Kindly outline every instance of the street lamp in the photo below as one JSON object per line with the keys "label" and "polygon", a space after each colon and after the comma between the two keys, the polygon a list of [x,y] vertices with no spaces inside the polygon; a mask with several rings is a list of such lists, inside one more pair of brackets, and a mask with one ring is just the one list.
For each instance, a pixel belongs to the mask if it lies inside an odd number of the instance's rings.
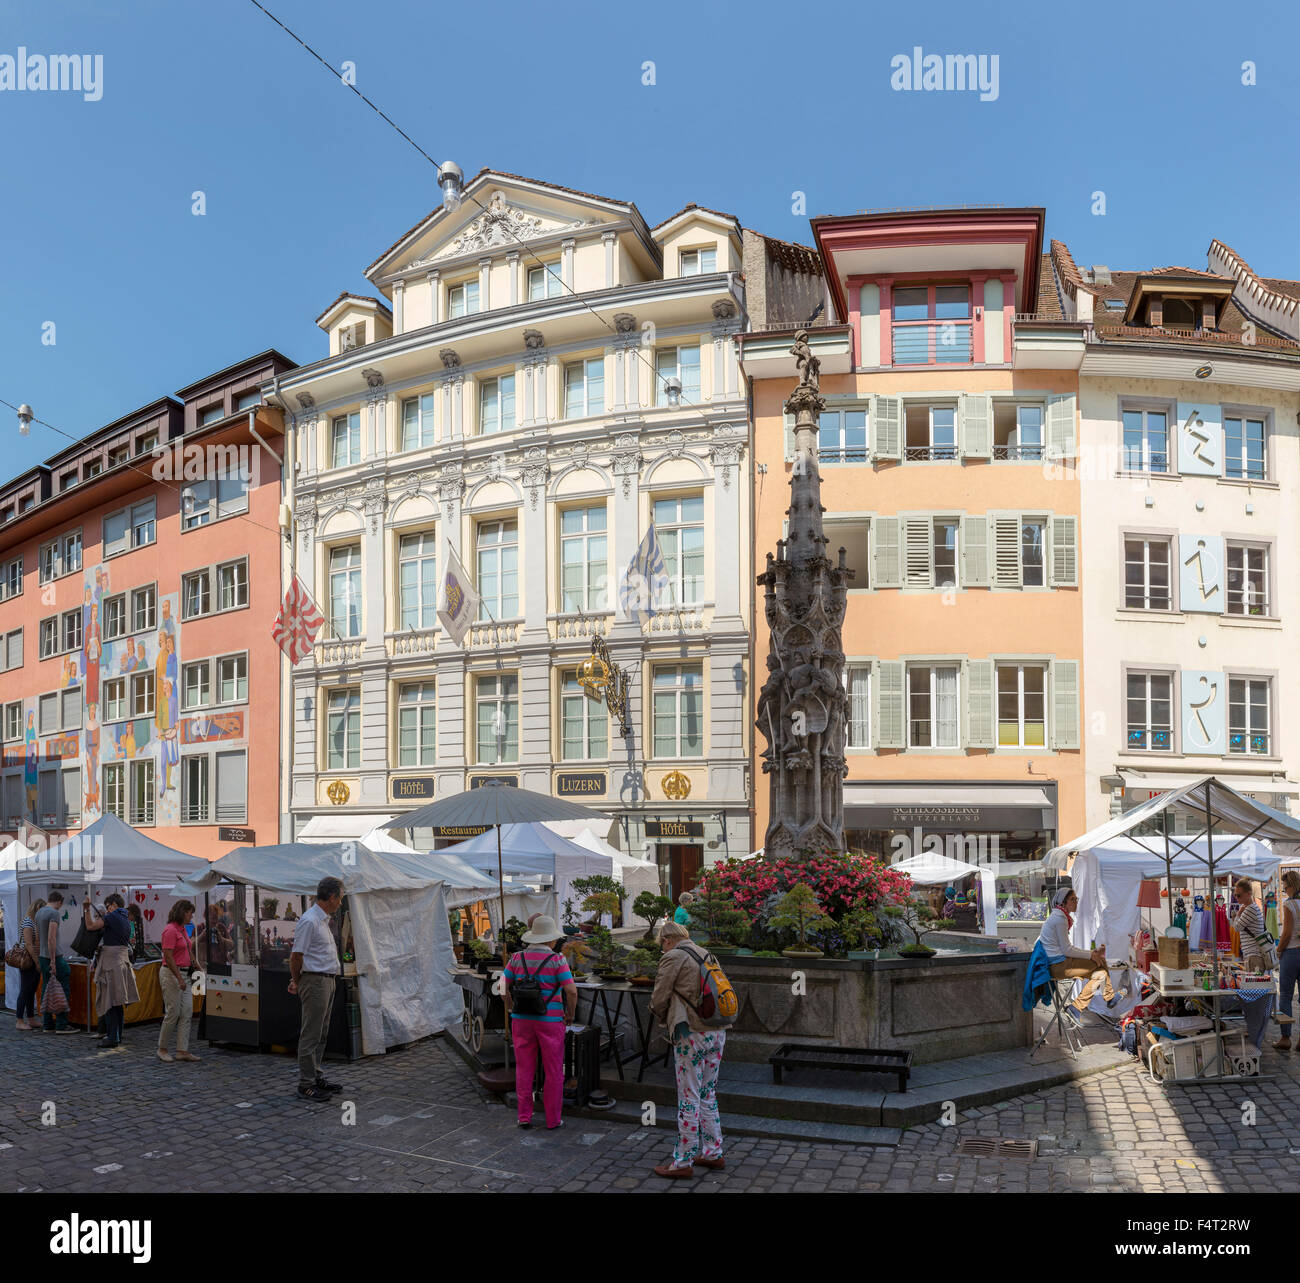
{"label": "street lamp", "polygon": [[30,436],[30,424],[34,416],[32,409],[28,404],[24,403],[18,408],[17,415],[19,423],[19,431],[22,436]]}
{"label": "street lamp", "polygon": [[438,180],[443,196],[443,202],[448,211],[458,210],[462,201],[463,171],[454,162],[448,161],[442,163],[438,170]]}
{"label": "street lamp", "polygon": [[603,698],[610,682],[610,667],[600,656],[593,654],[587,658],[578,670],[578,682],[589,699],[598,702]]}
{"label": "street lamp", "polygon": [[674,375],[666,378],[665,382],[668,402],[670,406],[675,407],[680,405],[682,390],[682,383],[679,376]]}

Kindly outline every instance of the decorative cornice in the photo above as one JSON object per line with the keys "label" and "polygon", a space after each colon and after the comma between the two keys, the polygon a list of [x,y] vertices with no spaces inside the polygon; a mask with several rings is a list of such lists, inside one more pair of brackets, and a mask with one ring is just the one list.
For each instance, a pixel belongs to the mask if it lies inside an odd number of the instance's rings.
{"label": "decorative cornice", "polygon": [[379,370],[369,367],[362,369],[363,378],[364,376],[367,386],[371,389],[378,389],[384,387],[384,376]]}

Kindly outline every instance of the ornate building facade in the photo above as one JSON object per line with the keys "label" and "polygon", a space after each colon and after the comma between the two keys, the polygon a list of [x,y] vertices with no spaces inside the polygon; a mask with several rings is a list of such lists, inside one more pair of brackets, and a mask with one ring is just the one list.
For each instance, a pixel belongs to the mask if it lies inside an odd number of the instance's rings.
{"label": "ornate building facade", "polygon": [[[366,269],[380,297],[341,295],[317,321],[329,335],[330,356],[266,386],[267,398],[286,407],[296,468],[286,487],[295,532],[284,573],[298,575],[327,618],[315,649],[286,676],[293,703],[282,830],[362,834],[380,818],[502,775],[523,787],[581,799],[611,817],[610,841],[660,863],[666,889],[682,890],[707,861],[751,850],[748,700],[751,591],[749,428],[735,340],[745,323],[741,228],[730,216],[691,206],[651,230],[634,205],[486,170],[467,183],[458,209],[439,207]],[[669,583],[653,615],[640,620],[620,607],[620,583],[653,519]],[[454,552],[483,599],[462,646],[437,621],[437,588]],[[584,695],[578,672],[599,645],[629,682],[626,721]]]}

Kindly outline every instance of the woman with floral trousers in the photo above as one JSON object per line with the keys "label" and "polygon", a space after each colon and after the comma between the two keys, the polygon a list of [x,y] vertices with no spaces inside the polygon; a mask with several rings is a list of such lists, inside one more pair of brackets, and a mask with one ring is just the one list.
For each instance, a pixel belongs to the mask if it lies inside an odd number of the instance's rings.
{"label": "woman with floral trousers", "polygon": [[700,993],[699,968],[705,952],[691,942],[686,926],[669,920],[659,934],[663,950],[650,1009],[669,1032],[674,1049],[678,1103],[678,1137],[671,1163],[654,1167],[655,1174],[668,1179],[689,1179],[697,1168],[724,1169],[725,1163],[716,1089],[725,1043],[725,1030],[705,1026],[694,1009]]}

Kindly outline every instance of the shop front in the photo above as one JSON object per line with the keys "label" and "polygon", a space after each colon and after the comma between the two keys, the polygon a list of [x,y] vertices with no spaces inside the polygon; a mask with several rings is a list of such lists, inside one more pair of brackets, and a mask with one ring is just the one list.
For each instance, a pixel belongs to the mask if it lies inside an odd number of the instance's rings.
{"label": "shop front", "polygon": [[622,838],[620,845],[634,855],[652,862],[658,867],[662,893],[676,900],[684,890],[692,890],[707,867],[722,860],[748,854],[748,814],[742,811],[732,813],[716,810],[690,812],[683,810],[658,812],[647,808],[643,810],[630,810],[616,814],[616,827]]}
{"label": "shop front", "polygon": [[1058,822],[1056,781],[974,783],[943,781],[905,782],[846,782],[844,799],[846,848],[874,855],[891,863],[928,852],[938,852],[950,858],[996,871],[998,932],[1007,936],[1035,935],[1045,917],[1058,875],[1043,869],[1044,854],[1055,844]]}

